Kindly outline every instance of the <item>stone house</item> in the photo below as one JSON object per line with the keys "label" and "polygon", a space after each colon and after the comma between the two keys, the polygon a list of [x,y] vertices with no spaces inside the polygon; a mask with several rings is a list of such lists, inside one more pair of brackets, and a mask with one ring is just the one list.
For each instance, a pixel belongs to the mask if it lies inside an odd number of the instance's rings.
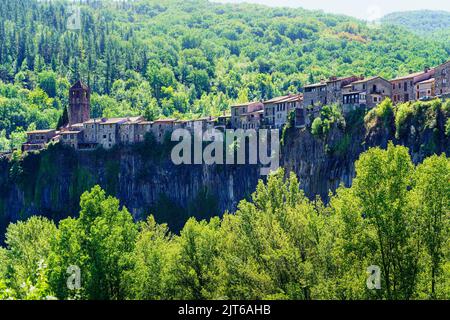
{"label": "stone house", "polygon": [[151,132],[152,132],[153,124],[153,122],[151,121],[145,121],[145,120],[137,123],[135,130],[136,137],[135,142],[140,142],[144,141],[146,133]]}
{"label": "stone house", "polygon": [[242,128],[241,117],[242,114],[251,113],[257,111],[263,110],[264,106],[262,102],[248,102],[246,103],[238,104],[231,106],[231,126],[235,129]]}
{"label": "stone house", "polygon": [[326,100],[328,104],[339,104],[339,106],[342,102],[342,92],[344,87],[356,81],[364,79],[360,77],[354,76],[344,77],[339,78],[337,77],[331,77],[326,83],[326,92],[327,96]]}
{"label": "stone house", "polygon": [[275,126],[275,117],[276,103],[289,97],[289,95],[283,95],[285,96],[276,97],[266,101],[263,101],[264,117],[264,125],[270,128]]}
{"label": "stone house", "polygon": [[187,125],[188,121],[186,120],[176,120],[175,122],[174,120],[173,128],[174,130],[181,129],[187,129]]}
{"label": "stone house", "polygon": [[328,103],[327,96],[327,83],[325,80],[321,80],[321,82],[313,84],[308,85],[304,87],[304,102],[305,106],[323,106],[327,104]]}
{"label": "stone house", "polygon": [[388,97],[391,97],[392,91],[392,86],[389,81],[379,76],[377,76],[356,81],[344,87],[342,97],[342,105],[344,113],[361,108],[371,109]]}
{"label": "stone house", "polygon": [[303,102],[303,94],[298,94],[296,95],[290,95],[284,99],[276,102],[275,107],[275,119],[274,128],[283,128],[286,123],[287,123],[289,114],[292,110],[302,108]]}
{"label": "stone house", "polygon": [[81,131],[71,131],[67,130],[69,131],[61,131],[60,134],[60,141],[62,144],[70,146],[75,149],[79,149],[79,146],[82,145],[83,141],[83,132]]}
{"label": "stone house", "polygon": [[241,118],[240,120],[241,126],[240,128],[245,130],[250,129],[254,129],[256,130],[260,128],[263,122],[264,116],[264,110],[259,110],[251,112],[242,114],[241,113]]}
{"label": "stone house", "polygon": [[145,119],[141,116],[134,117],[109,118],[95,119],[91,119],[83,123],[82,141],[79,142],[83,145],[81,149],[89,149],[97,147],[99,145],[106,149],[110,149],[117,144],[131,144],[137,142],[137,124]]}
{"label": "stone house", "polygon": [[96,123],[98,127],[97,136],[97,143],[105,149],[109,149],[111,148],[120,142],[119,126],[127,121],[125,118],[105,118]]}
{"label": "stone house", "polygon": [[425,80],[416,84],[415,93],[416,100],[425,99],[425,98],[434,97],[435,95],[435,78],[430,78],[432,79]]}
{"label": "stone house", "polygon": [[416,92],[416,87],[417,83],[427,80],[431,79],[434,75],[435,71],[434,69],[425,68],[425,70],[400,77],[390,80],[392,87],[392,93],[391,98],[394,104],[407,102],[419,99],[418,98]]}
{"label": "stone house", "polygon": [[321,82],[314,84],[308,85],[304,87],[303,100],[303,104],[307,114],[314,118],[320,115],[320,111],[323,106],[328,104],[327,91],[327,84],[325,80],[321,80]]}
{"label": "stone house", "polygon": [[217,119],[216,117],[208,116],[210,117],[205,117],[197,119],[192,120],[193,129],[197,127],[200,128],[204,131],[209,130],[214,128],[216,123]]}
{"label": "stone house", "polygon": [[154,135],[157,141],[160,142],[164,141],[164,137],[165,137],[167,133],[172,132],[174,127],[174,123],[176,122],[176,119],[157,119],[159,120],[155,120],[151,126],[151,131]]}
{"label": "stone house", "polygon": [[231,116],[229,115],[225,115],[225,114],[223,115],[218,117],[215,126],[216,129],[225,130],[229,128],[230,126],[231,120]]}
{"label": "stone house", "polygon": [[27,141],[22,146],[22,151],[24,151],[39,150],[44,148],[46,144],[50,142],[57,134],[56,130],[54,129],[48,129],[46,130],[37,130],[26,132],[27,136]]}
{"label": "stone house", "polygon": [[100,119],[91,119],[83,123],[83,143],[87,145],[91,145],[91,147],[95,147],[97,145],[98,137],[99,126],[98,123],[102,120]]}
{"label": "stone house", "polygon": [[137,140],[137,124],[145,119],[141,116],[137,116],[139,117],[130,117],[126,118],[126,121],[120,124],[119,127],[119,140],[121,144],[132,144],[136,142]]}
{"label": "stone house", "polygon": [[440,96],[441,95],[446,95],[450,94],[450,61],[448,61],[444,63],[435,68],[435,94]]}

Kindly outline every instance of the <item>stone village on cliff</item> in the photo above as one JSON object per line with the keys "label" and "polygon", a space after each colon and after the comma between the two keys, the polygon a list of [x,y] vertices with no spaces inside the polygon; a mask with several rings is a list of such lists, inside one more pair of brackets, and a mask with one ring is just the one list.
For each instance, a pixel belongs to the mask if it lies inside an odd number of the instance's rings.
{"label": "stone village on cliff", "polygon": [[281,129],[287,123],[290,113],[294,112],[294,120],[296,128],[302,128],[311,124],[312,120],[320,115],[321,108],[326,105],[339,105],[344,113],[358,109],[371,109],[388,97],[396,104],[410,101],[425,100],[435,97],[447,98],[450,94],[450,60],[441,65],[394,79],[389,81],[379,76],[368,78],[353,76],[341,78],[332,77],[328,80],[323,80],[318,83],[305,86],[302,94],[291,94],[259,102],[249,102],[231,106],[231,115],[225,115],[217,117],[206,117],[194,120],[160,119],[153,121],[147,121],[141,116],[134,116],[118,118],[110,118],[90,119],[90,89],[80,80],[70,88],[68,112],[69,123],[65,126],[57,129],[37,130],[27,132],[27,140],[22,147],[23,151],[41,150],[50,142],[59,142],[79,150],[92,150],[98,147],[109,149],[118,144],[133,144],[143,141],[146,134],[151,132],[158,142],[162,142],[167,133],[179,128],[192,130],[196,126],[200,125],[205,130],[212,128],[223,130],[227,128],[236,129]]}

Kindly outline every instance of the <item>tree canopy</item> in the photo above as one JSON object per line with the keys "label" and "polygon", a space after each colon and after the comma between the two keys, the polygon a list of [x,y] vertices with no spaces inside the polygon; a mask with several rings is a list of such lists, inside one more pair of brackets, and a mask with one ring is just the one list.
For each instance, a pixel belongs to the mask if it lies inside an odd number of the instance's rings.
{"label": "tree canopy", "polygon": [[[61,118],[67,105],[69,86],[81,77],[93,90],[91,112],[93,117],[106,117],[143,114],[150,119],[163,115],[191,118],[200,115],[218,115],[228,110],[230,104],[236,101],[268,99],[288,92],[297,93],[307,83],[332,76],[357,75],[392,77],[439,64],[448,59],[449,50],[445,43],[428,38],[423,38],[401,28],[383,24],[376,28],[354,18],[294,8],[273,8],[251,4],[222,4],[199,0],[184,1],[180,0],[90,1],[77,4],[80,8],[81,30],[67,29],[67,20],[73,14],[71,1],[4,0],[0,3],[0,133],[4,130],[6,139],[19,128],[28,129],[33,123],[37,129],[52,128],[64,122]],[[12,146],[1,142],[3,148]]]}
{"label": "tree canopy", "polygon": [[[0,248],[0,298],[119,299],[305,299],[448,299],[450,295],[450,161],[445,155],[428,157],[422,164],[414,165],[405,147],[389,144],[387,150],[373,148],[362,154],[356,165],[356,176],[352,188],[340,187],[327,204],[318,199],[310,200],[305,196],[295,175],[280,170],[269,176],[267,182],[260,181],[250,200],[242,200],[234,214],[226,213],[221,220],[217,217],[204,221],[189,220],[179,234],[174,234],[164,225],[157,224],[151,214],[146,221],[134,222],[129,212],[97,186],[82,195],[80,217],[63,219],[57,226],[43,218],[33,217],[26,221],[11,224],[6,235],[6,248]],[[81,274],[80,287],[72,290],[67,287],[67,268],[77,265]],[[378,267],[381,282],[378,290],[367,286],[368,268]]]}

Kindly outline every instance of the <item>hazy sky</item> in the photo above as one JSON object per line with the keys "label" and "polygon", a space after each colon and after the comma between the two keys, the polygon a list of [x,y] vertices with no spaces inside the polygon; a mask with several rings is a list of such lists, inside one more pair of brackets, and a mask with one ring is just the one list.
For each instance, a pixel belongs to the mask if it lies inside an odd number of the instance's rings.
{"label": "hazy sky", "polygon": [[320,9],[326,12],[344,14],[367,20],[372,20],[377,19],[388,13],[397,11],[418,10],[422,9],[450,11],[450,0],[361,0],[209,0],[216,2],[247,2],[258,3],[273,6],[278,6],[301,7],[307,9]]}

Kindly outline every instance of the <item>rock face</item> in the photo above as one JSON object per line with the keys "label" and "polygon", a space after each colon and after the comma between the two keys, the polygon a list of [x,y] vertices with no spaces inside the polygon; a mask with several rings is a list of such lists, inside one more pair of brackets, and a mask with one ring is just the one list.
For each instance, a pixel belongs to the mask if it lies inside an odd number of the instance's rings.
{"label": "rock face", "polygon": [[[250,196],[261,178],[259,168],[251,165],[173,165],[168,148],[145,145],[117,148],[107,151],[76,152],[60,145],[54,145],[37,154],[29,154],[19,161],[0,160],[0,235],[4,235],[4,230],[9,223],[39,214],[57,220],[70,216],[76,216],[79,210],[79,198],[83,192],[98,184],[111,195],[117,197],[136,219],[144,218],[153,213],[159,222],[167,222],[174,232],[180,230],[189,217],[206,218],[235,210],[239,201]],[[296,173],[306,194],[312,198],[319,194],[326,202],[329,191],[333,191],[342,183],[349,187],[355,174],[354,163],[362,152],[373,146],[385,147],[390,140],[403,144],[410,148],[413,159],[416,163],[431,154],[445,152],[449,155],[449,141],[444,132],[444,121],[429,129],[412,124],[406,139],[396,139],[392,124],[385,125],[379,121],[369,128],[361,121],[356,121],[345,129],[334,126],[326,136],[316,138],[306,129],[287,129],[284,134],[280,163],[285,169]]]}
{"label": "rock face", "polygon": [[[260,177],[258,166],[242,166],[174,165],[167,154],[155,158],[131,147],[121,147],[110,151],[78,152],[57,144],[37,154],[29,154],[20,162],[15,164],[6,160],[0,161],[0,209],[1,225],[3,229],[9,222],[23,219],[32,215],[44,215],[56,220],[72,215],[76,215],[79,210],[79,198],[82,193],[97,184],[106,190],[108,194],[117,197],[136,219],[144,218],[151,213],[161,222],[167,222],[175,230],[180,230],[189,216],[194,216],[200,219],[218,215],[227,210],[233,210],[241,199],[248,197],[254,189]],[[14,174],[15,169],[21,173]]]}

